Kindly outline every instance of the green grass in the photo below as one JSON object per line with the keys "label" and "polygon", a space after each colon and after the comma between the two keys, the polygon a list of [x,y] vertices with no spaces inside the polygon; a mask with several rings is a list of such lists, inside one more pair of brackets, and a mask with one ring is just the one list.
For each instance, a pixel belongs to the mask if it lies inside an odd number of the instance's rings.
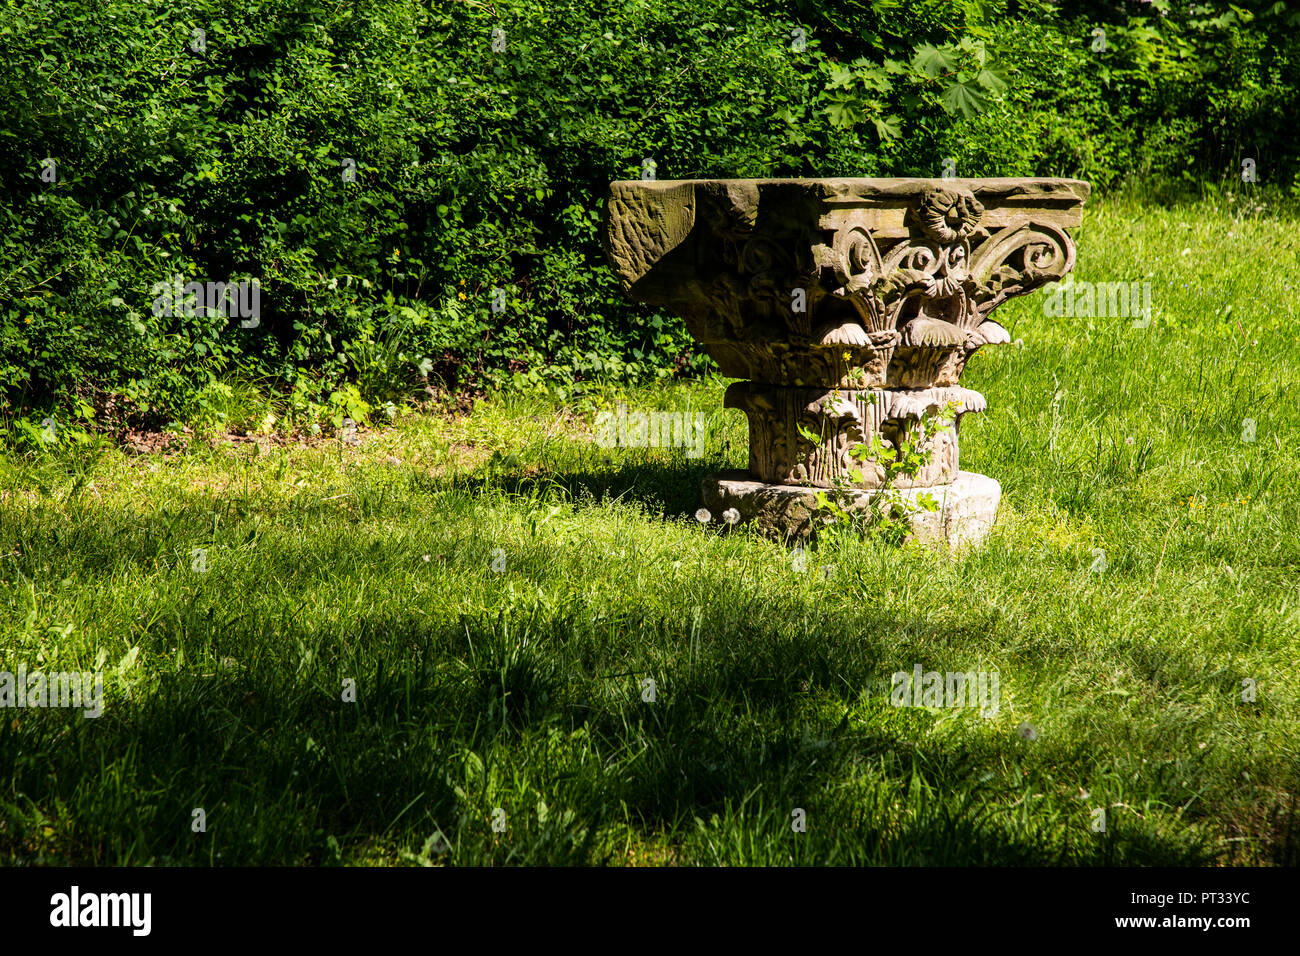
{"label": "green grass", "polygon": [[[589,438],[594,409],[519,397],[482,402],[470,418],[407,417],[350,445],[202,445],[164,459],[86,445],[0,460],[0,669],[89,670],[102,656],[108,704],[96,721],[65,710],[0,710],[0,862],[208,864],[543,863],[1227,864],[1300,862],[1300,677],[1300,502],[1297,217],[1237,200],[1158,208],[1115,200],[1089,204],[1079,236],[1078,280],[1153,282],[1155,321],[1145,330],[1124,319],[1045,319],[1037,296],[1007,304],[997,316],[1024,345],[983,350],[962,379],[990,400],[963,428],[963,467],[999,478],[1005,493],[998,523],[986,546],[957,555],[844,541],[813,551],[802,574],[781,546],[692,518],[704,473],[745,464],[743,415],[721,409],[721,381],[620,396],[633,407],[701,407],[709,421],[708,454],[693,460],[674,450],[601,450]],[[889,675],[919,663],[927,670],[997,670],[1002,693],[999,714],[889,706]],[[1107,808],[1106,832],[1092,831],[1093,808]],[[207,572],[192,571],[194,548],[206,549]],[[208,830],[192,832],[192,810],[202,807]],[[806,833],[790,829],[794,809],[806,811]],[[1256,420],[1255,441],[1242,441],[1244,418]],[[356,703],[341,700],[346,680],[356,680]],[[1245,678],[1257,682],[1257,699],[1242,701]]]}

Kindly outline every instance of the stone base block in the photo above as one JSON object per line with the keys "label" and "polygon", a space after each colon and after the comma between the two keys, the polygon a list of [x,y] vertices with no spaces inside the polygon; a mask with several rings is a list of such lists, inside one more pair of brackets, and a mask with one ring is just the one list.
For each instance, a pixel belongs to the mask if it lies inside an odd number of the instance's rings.
{"label": "stone base block", "polygon": [[[753,522],[762,533],[775,539],[795,543],[806,541],[814,531],[817,489],[803,486],[765,484],[754,480],[748,472],[732,471],[709,476],[702,484],[704,504],[716,521],[730,508],[739,513],[740,522]],[[952,484],[899,490],[898,494],[914,502],[919,495],[929,493],[940,504],[940,510],[933,512],[920,511],[912,520],[916,540],[928,543],[945,543],[953,547],[981,542],[993,525],[1001,494],[1000,482],[983,475],[962,471]],[[856,490],[851,492],[850,511],[865,508],[878,491]]]}

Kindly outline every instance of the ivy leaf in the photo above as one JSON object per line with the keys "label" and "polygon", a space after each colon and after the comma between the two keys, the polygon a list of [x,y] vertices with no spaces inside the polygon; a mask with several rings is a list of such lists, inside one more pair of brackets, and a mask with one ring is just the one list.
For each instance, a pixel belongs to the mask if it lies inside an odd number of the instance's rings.
{"label": "ivy leaf", "polygon": [[957,58],[951,50],[938,47],[928,43],[924,43],[917,47],[912,62],[914,68],[923,72],[931,79],[943,73],[950,72],[957,67]]}
{"label": "ivy leaf", "polygon": [[844,129],[850,129],[856,125],[860,118],[855,101],[851,98],[843,98],[831,103],[827,108],[827,113],[832,125]]}
{"label": "ivy leaf", "polygon": [[857,78],[864,87],[879,92],[888,92],[891,87],[891,81],[887,73],[879,67],[872,66],[859,72]]}
{"label": "ivy leaf", "polygon": [[889,116],[876,116],[872,118],[877,134],[882,142],[889,142],[898,138],[901,134],[901,123],[897,117]]}
{"label": "ivy leaf", "polygon": [[969,37],[963,37],[958,45],[958,49],[963,52],[973,54],[980,68],[984,66],[987,58],[987,51],[983,42]]}
{"label": "ivy leaf", "polygon": [[850,68],[836,64],[830,65],[831,79],[827,89],[842,89],[850,87],[854,79],[854,73]]}
{"label": "ivy leaf", "polygon": [[984,68],[977,75],[975,79],[979,86],[992,93],[1004,92],[1008,87],[1006,73],[996,68]]}
{"label": "ivy leaf", "polygon": [[988,97],[977,88],[967,83],[955,83],[944,91],[940,98],[943,106],[951,114],[959,113],[964,117],[968,118],[976,115],[988,105]]}

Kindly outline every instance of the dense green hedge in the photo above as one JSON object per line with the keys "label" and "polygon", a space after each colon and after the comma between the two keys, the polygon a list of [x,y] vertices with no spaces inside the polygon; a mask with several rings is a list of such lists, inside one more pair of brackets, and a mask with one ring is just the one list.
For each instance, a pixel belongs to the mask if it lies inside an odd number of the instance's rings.
{"label": "dense green hedge", "polygon": [[[677,320],[627,303],[604,265],[595,236],[599,202],[610,179],[641,176],[648,159],[658,177],[791,175],[940,175],[947,159],[958,175],[1071,174],[1108,186],[1146,177],[1235,175],[1242,156],[1255,159],[1260,182],[1291,186],[1300,168],[1294,97],[1300,82],[1300,18],[1280,3],[1242,2],[1221,13],[1188,4],[895,0],[505,0],[492,4],[299,0],[2,0],[0,25],[0,410],[8,420],[47,412],[155,422],[201,414],[228,379],[254,379],[285,397],[295,414],[364,413],[368,404],[400,399],[428,382],[462,390],[510,383],[565,388],[598,379],[643,380],[702,368]],[[261,313],[255,325],[218,314],[154,315],[157,282],[260,280]]]}

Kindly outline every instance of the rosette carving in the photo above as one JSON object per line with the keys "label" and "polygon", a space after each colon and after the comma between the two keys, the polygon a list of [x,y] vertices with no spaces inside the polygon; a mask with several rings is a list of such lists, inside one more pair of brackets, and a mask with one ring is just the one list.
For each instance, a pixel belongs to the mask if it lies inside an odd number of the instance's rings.
{"label": "rosette carving", "polygon": [[976,233],[985,210],[983,205],[966,189],[929,186],[923,191],[916,215],[926,235],[937,243],[947,245],[967,239]]}

